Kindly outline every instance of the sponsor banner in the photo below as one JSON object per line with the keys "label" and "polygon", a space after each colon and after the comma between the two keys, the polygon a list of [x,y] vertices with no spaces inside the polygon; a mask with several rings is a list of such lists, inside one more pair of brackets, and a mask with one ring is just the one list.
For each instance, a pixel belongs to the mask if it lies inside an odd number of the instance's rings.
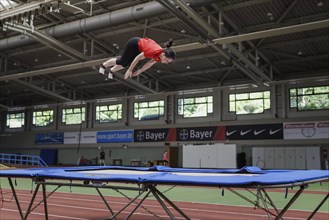
{"label": "sponsor banner", "polygon": [[283,125],[284,124],[281,123],[277,124],[269,124],[247,125],[242,125],[226,126],[226,139],[235,140],[251,140],[272,139],[283,139]]}
{"label": "sponsor banner", "polygon": [[[169,129],[167,128],[163,129],[139,129],[134,131],[134,142],[163,142],[167,141],[167,138],[169,133]],[[168,136],[170,137],[171,141],[174,141],[171,139],[173,139],[172,135]],[[171,131],[170,133],[172,133]]]}
{"label": "sponsor banner", "polygon": [[92,144],[96,143],[96,131],[91,131],[93,132],[65,132],[64,135],[64,144]]}
{"label": "sponsor banner", "polygon": [[64,133],[60,132],[56,132],[58,133],[40,133],[35,135],[35,143],[36,145],[47,144],[63,144],[64,137]]}
{"label": "sponsor banner", "polygon": [[219,126],[214,126],[212,127],[205,127],[185,128],[177,128],[176,131],[176,137],[177,141],[203,141],[220,140],[224,140],[225,138],[225,127]]}
{"label": "sponsor banner", "polygon": [[329,139],[329,121],[320,121],[318,122],[304,122],[288,123],[284,123],[284,139]]}
{"label": "sponsor banner", "polygon": [[129,142],[133,142],[134,135],[134,131],[132,130],[117,130],[113,131],[103,131],[97,132],[97,143],[118,143]]}

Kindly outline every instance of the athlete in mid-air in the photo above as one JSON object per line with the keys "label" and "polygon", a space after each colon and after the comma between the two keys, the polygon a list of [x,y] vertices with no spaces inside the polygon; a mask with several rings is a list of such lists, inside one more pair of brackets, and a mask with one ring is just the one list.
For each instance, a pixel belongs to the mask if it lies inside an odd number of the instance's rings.
{"label": "athlete in mid-air", "polygon": [[[100,65],[99,72],[105,76],[106,68],[111,67],[108,72],[108,78],[111,79],[113,78],[113,73],[114,73],[128,66],[129,66],[124,76],[125,79],[135,76],[140,74],[151,67],[157,62],[167,64],[173,61],[176,57],[175,51],[171,48],[173,41],[172,39],[165,43],[165,48],[163,48],[152,39],[146,38],[132,37],[127,43],[125,47],[121,56],[117,58],[111,58],[105,62]],[[134,71],[134,69],[138,63],[145,58],[151,59],[143,66],[138,70]]]}

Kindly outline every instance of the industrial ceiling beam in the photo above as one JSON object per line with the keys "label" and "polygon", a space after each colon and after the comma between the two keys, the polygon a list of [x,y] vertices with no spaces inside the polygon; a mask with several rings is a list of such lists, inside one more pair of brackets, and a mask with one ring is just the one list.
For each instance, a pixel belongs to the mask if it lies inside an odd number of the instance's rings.
{"label": "industrial ceiling beam", "polygon": [[0,109],[9,109],[11,107],[1,104],[0,105]]}
{"label": "industrial ceiling beam", "polygon": [[[299,0],[294,0],[285,10],[281,15],[275,22],[276,24],[280,24],[281,22],[289,13],[295,6]],[[258,48],[263,42],[266,38],[262,38],[259,42],[258,41],[256,47]]]}
{"label": "industrial ceiling beam", "polygon": [[[33,31],[28,27],[20,25],[16,26],[18,27],[12,26],[14,27],[7,27],[13,30],[23,31],[31,37],[43,44],[48,46],[53,49],[67,56],[75,59],[79,61],[85,61],[89,59],[88,57],[76,50],[51,37],[42,33],[42,32],[37,31]],[[117,78],[115,79],[120,81],[127,86],[137,90],[137,91],[142,92],[152,93],[156,93],[155,91],[133,80],[121,81],[123,80],[119,77],[115,77]],[[102,62],[96,63],[98,64],[88,66],[88,67],[97,66]]]}
{"label": "industrial ceiling beam", "polygon": [[[157,2],[152,1],[142,4],[136,5],[131,7],[118,10],[107,13],[86,18],[66,23],[42,30],[42,31],[51,36],[55,38],[61,38],[72,35],[76,34],[85,33],[96,30],[122,24],[147,18],[158,16],[167,12],[165,8]],[[0,51],[24,46],[35,43],[35,41],[29,37],[16,36],[0,40]],[[194,6],[207,5],[215,2],[218,0],[189,0],[190,4]]]}
{"label": "industrial ceiling beam", "polygon": [[14,83],[18,84],[26,88],[27,87],[28,87],[33,90],[39,92],[39,94],[49,97],[54,98],[61,101],[73,101],[73,100],[57,94],[48,90],[44,89],[29,83],[25,82],[21,80],[14,80]]}
{"label": "industrial ceiling beam", "polygon": [[89,58],[82,53],[78,51],[71,47],[70,47],[58,40],[37,30],[33,30],[33,28],[28,26],[20,25],[18,25],[12,26],[8,24],[8,29],[15,31],[20,32],[29,36],[44,45],[59,52],[64,55],[73,59],[81,61],[88,60]]}
{"label": "industrial ceiling beam", "polygon": [[71,64],[55,67],[53,67],[45,69],[36,70],[25,72],[9,75],[4,76],[0,77],[0,81],[12,80],[22,78],[36,76],[54,73],[59,72],[67,71],[71,70],[87,68],[87,67],[96,66],[103,62],[104,62],[108,59],[107,58],[103,58],[103,59],[94,60],[83,62]]}
{"label": "industrial ceiling beam", "polygon": [[47,4],[53,2],[55,2],[55,0],[42,0],[38,1],[33,1],[30,3],[25,4],[11,9],[0,12],[0,20],[4,19],[28,12],[38,9],[42,7],[42,5]]}
{"label": "industrial ceiling beam", "polygon": [[328,28],[329,26],[329,19],[324,20],[312,22],[284,27],[271,29],[262,31],[258,31],[256,32],[237,35],[235,36],[223,37],[215,39],[213,41],[218,44],[227,44],[245,41],[253,40],[262,38],[271,37],[288,34],[307,31],[324,28]]}
{"label": "industrial ceiling beam", "polygon": [[[42,75],[58,72],[72,70],[76,69],[89,67],[94,66],[96,66],[103,62],[107,60],[107,58],[102,58],[104,59],[100,59],[88,61],[72,64],[64,65],[56,67],[53,67],[45,69],[19,73],[0,77],[0,81],[3,81],[17,79],[27,77]],[[189,50],[200,49],[207,47],[208,45],[200,43],[201,42],[195,42],[193,43],[192,43],[181,45],[174,46],[173,49],[178,52],[189,51]],[[323,26],[327,21],[327,25],[329,25],[328,20],[327,20],[319,22],[314,22],[318,24],[314,26],[318,28],[323,27]],[[300,24],[298,28],[293,27],[297,25],[293,25],[293,26],[289,31],[289,33],[294,33],[294,31],[300,30]],[[277,29],[273,29],[267,31],[269,31],[277,33],[287,33],[289,27],[285,27],[286,31],[282,32],[276,32]],[[260,35],[265,31],[260,32],[249,33],[252,34],[259,37],[260,37],[264,35]],[[213,40],[216,42],[221,42],[219,41],[223,38],[218,38]],[[305,24],[307,27],[312,28],[309,22]],[[235,40],[239,40],[236,36]],[[280,29],[282,28],[277,28]]]}
{"label": "industrial ceiling beam", "polygon": [[[106,59],[102,59],[89,61],[62,66],[58,67],[54,67],[46,69],[32,71],[21,73],[0,77],[0,81],[13,80],[20,78],[30,77],[35,76],[43,75],[57,72],[73,70],[81,68],[81,69],[99,65],[101,63],[107,60],[107,57]],[[118,80],[126,85],[135,89],[138,91],[143,91],[149,93],[156,93],[155,91],[131,79],[124,80],[123,76],[120,74],[116,74],[114,79]]]}
{"label": "industrial ceiling beam", "polygon": [[167,8],[170,12],[177,16],[187,25],[193,27],[193,30],[197,32],[203,39],[209,43],[208,46],[219,52],[225,58],[232,61],[232,63],[240,68],[252,79],[259,84],[261,84],[263,80],[270,81],[272,80],[251,62],[241,53],[237,49],[230,45],[227,45],[228,50],[224,50],[218,46],[213,44],[213,39],[220,36],[218,32],[215,30],[198,14],[188,5],[184,1],[180,0],[172,0],[175,4],[168,2],[164,0],[158,0],[160,4]]}

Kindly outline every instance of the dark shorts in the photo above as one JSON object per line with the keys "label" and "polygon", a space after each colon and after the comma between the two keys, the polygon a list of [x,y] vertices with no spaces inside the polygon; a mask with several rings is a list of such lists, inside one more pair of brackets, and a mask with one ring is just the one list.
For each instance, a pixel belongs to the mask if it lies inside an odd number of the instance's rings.
{"label": "dark shorts", "polygon": [[138,37],[132,37],[127,43],[124,49],[121,56],[117,58],[116,63],[117,65],[121,65],[124,67],[128,66],[132,63],[136,56],[140,54],[141,53],[139,50],[138,45],[138,41],[141,39]]}

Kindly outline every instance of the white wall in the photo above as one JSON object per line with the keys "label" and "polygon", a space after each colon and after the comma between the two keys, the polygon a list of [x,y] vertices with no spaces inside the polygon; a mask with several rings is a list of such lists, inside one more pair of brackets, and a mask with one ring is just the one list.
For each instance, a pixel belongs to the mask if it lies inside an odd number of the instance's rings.
{"label": "white wall", "polygon": [[252,149],[253,161],[253,165],[265,169],[321,169],[320,146],[310,146],[308,147],[253,147]]}
{"label": "white wall", "polygon": [[183,159],[182,164],[183,162],[183,167],[196,168],[236,168],[236,145],[232,144],[215,144],[211,145],[183,145]]}

